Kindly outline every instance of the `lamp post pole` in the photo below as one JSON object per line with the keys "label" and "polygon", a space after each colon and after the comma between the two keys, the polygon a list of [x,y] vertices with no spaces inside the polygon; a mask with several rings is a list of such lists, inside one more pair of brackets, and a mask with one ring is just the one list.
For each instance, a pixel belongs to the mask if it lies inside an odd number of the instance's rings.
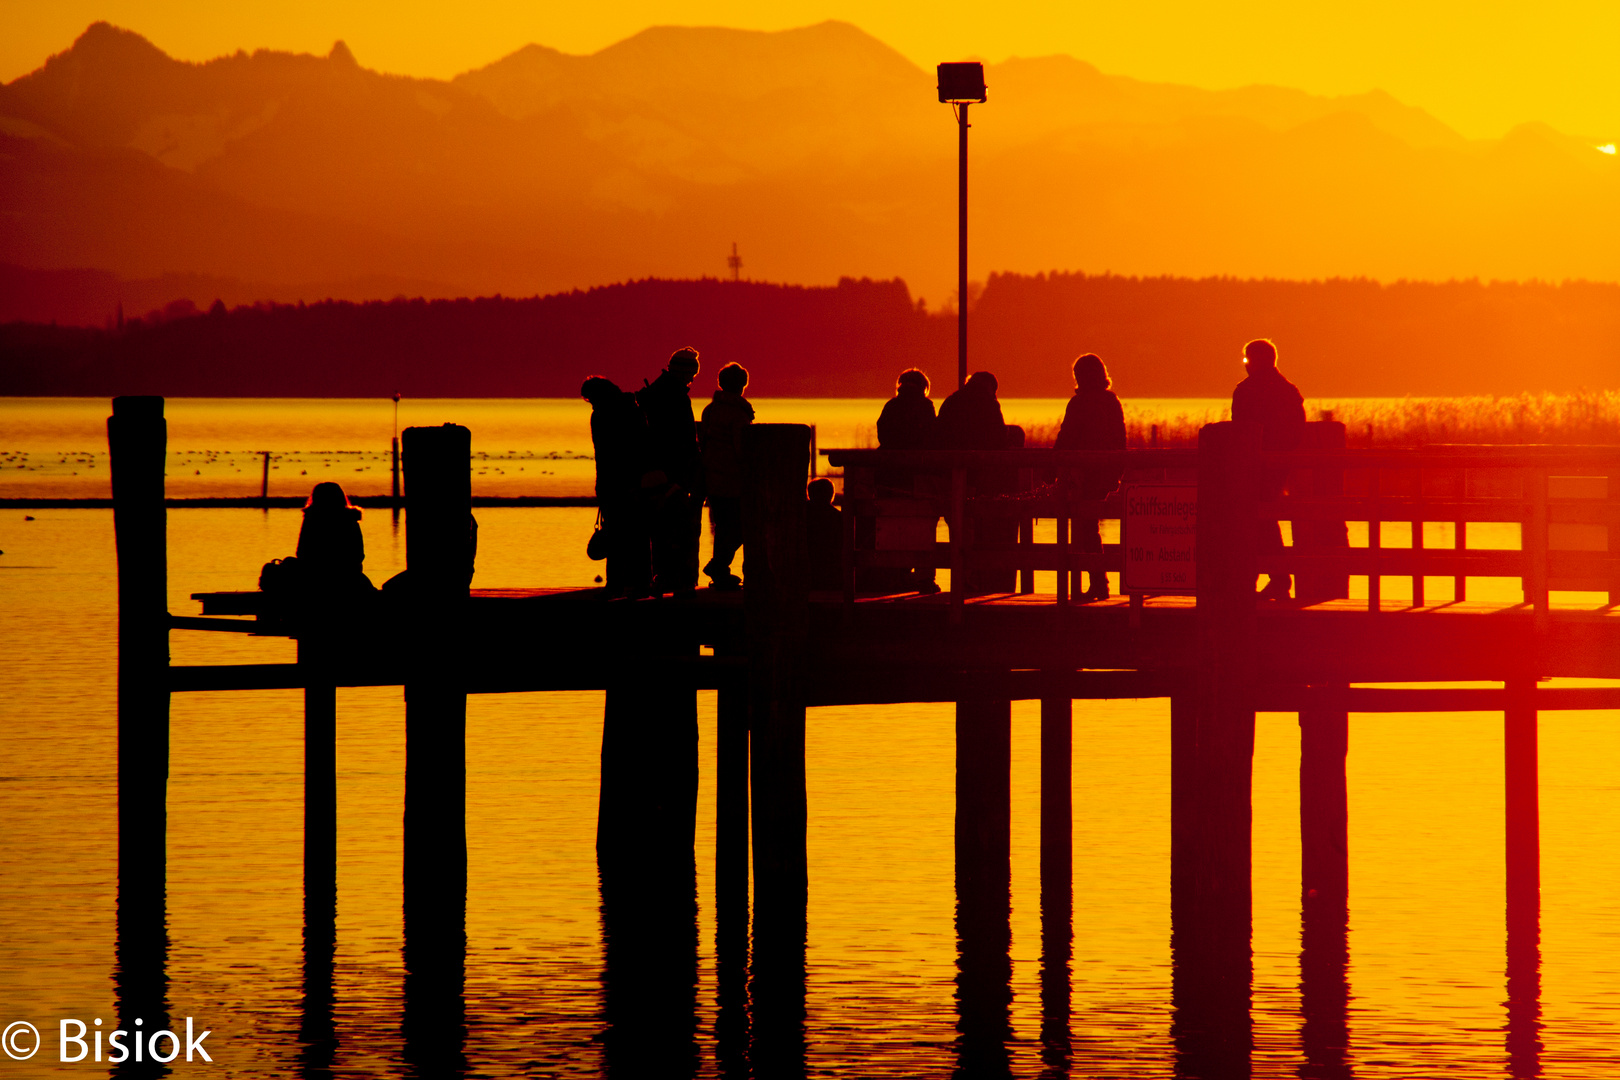
{"label": "lamp post pole", "polygon": [[968,236],[968,102],[958,104],[959,142],[959,201],[958,320],[959,324],[958,387],[964,386],[967,378],[967,303],[968,279],[967,258]]}
{"label": "lamp post pole", "polygon": [[959,128],[959,207],[958,216],[959,238],[958,269],[958,389],[967,382],[967,325],[968,281],[967,258],[968,234],[968,149],[969,103],[983,103],[987,98],[982,64],[975,61],[938,64],[938,100],[952,105]]}

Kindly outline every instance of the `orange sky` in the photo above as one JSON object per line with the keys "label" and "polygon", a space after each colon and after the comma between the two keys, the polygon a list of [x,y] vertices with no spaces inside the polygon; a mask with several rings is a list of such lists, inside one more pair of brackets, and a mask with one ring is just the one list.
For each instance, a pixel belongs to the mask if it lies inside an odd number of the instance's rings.
{"label": "orange sky", "polygon": [[624,0],[603,4],[539,4],[526,0],[249,0],[207,4],[194,0],[0,0],[0,79],[13,79],[68,45],[90,22],[101,18],[141,33],[175,57],[198,60],[243,48],[267,47],[324,53],[337,38],[346,40],[363,65],[382,71],[443,77],[490,62],[531,41],[578,53],[592,52],[652,24],[719,25],[771,31],[836,18],[855,23],[924,66],[946,58],[1071,54],[1118,74],[1218,88],[1264,81],[1333,95],[1379,88],[1426,109],[1467,136],[1495,138],[1522,121],[1542,120],[1565,132],[1610,141],[1620,136],[1620,3],[1606,0],[1317,0],[1244,0],[1213,5],[1204,0],[989,4],[959,0],[781,0],[768,6],[740,0]]}

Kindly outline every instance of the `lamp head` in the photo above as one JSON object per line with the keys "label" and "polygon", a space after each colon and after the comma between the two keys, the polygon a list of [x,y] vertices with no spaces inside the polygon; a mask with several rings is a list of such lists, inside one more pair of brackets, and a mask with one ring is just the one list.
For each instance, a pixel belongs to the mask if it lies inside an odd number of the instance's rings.
{"label": "lamp head", "polygon": [[944,104],[981,103],[987,101],[987,90],[984,80],[983,64],[979,62],[940,63],[937,67],[939,101]]}

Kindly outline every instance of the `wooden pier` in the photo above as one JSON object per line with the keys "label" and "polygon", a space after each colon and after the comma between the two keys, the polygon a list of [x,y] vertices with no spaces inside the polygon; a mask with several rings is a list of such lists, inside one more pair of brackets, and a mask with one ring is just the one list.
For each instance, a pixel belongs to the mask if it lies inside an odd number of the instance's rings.
{"label": "wooden pier", "polygon": [[[1312,425],[1311,450],[1263,453],[1257,428],[1230,422],[1205,427],[1198,448],[1097,454],[829,451],[846,476],[844,590],[812,593],[804,489],[813,450],[808,426],[759,424],[746,430],[744,592],[610,603],[599,590],[467,590],[464,561],[471,497],[466,428],[407,429],[404,461],[409,591],[363,611],[316,619],[272,607],[261,593],[199,593],[200,616],[166,611],[162,399],[117,398],[110,423],[120,578],[120,942],[161,943],[120,957],[125,972],[162,966],[164,804],[170,693],[297,687],[307,694],[306,909],[315,952],[330,963],[335,789],[332,749],[336,686],[402,685],[408,703],[404,897],[411,1009],[459,1010],[466,888],[465,713],[467,693],[606,690],[598,845],[611,967],[636,972],[637,959],[689,936],[697,778],[695,690],[718,689],[716,910],[720,926],[721,1004],[747,996],[754,1075],[803,1074],[806,862],[805,710],[825,705],[951,700],[957,704],[956,867],[963,1069],[992,1076],[1006,1053],[1009,891],[1009,702],[1041,701],[1043,970],[1067,972],[1071,910],[1070,750],[1075,701],[1159,696],[1170,699],[1175,1043],[1185,1075],[1248,1076],[1250,1051],[1250,790],[1256,711],[1297,711],[1302,729],[1300,776],[1307,1052],[1326,1070],[1343,1051],[1349,886],[1345,760],[1350,713],[1482,710],[1504,716],[1509,955],[1510,1046],[1540,1022],[1525,959],[1539,950],[1536,718],[1540,710],[1620,708],[1620,687],[1542,687],[1545,678],[1620,680],[1620,448],[1443,447],[1417,451],[1348,451],[1339,425]],[[1120,517],[1119,498],[1085,503],[1066,495],[1067,470],[1122,466],[1128,477],[1176,476],[1198,485],[1197,594],[1074,602],[1079,574],[1121,570],[1120,546],[1082,552],[1069,523]],[[297,664],[169,665],[167,634],[179,630],[297,636]],[[955,588],[936,596],[862,594],[862,569],[949,567]],[[407,1016],[407,1040],[424,1063],[457,1061],[460,1042]],[[1524,543],[1515,551],[1466,547],[1469,523],[1519,522]],[[1306,600],[1256,602],[1261,566],[1291,569]],[[1517,577],[1523,598],[1510,603],[1468,599],[1468,578]],[[885,468],[935,477],[923,495],[875,490],[870,479]],[[1068,984],[1043,978],[1043,1016],[1067,1030]],[[1024,476],[1011,495],[976,497],[973,478],[991,469]],[[652,974],[616,999],[633,1015],[665,989]],[[1262,522],[1293,522],[1294,546],[1264,553]],[[1425,547],[1422,522],[1453,522],[1457,548]],[[1383,547],[1379,522],[1414,522],[1412,547]],[[976,571],[1004,575],[1008,590],[972,595],[961,584]],[[1265,500],[1266,472],[1289,470],[1291,495]],[[1413,578],[1411,602],[1385,597],[1382,578]],[[1347,546],[1344,522],[1370,522],[1367,546]],[[1037,519],[1058,520],[1057,543],[1035,542]],[[637,1052],[622,1031],[607,1042],[608,1059]],[[1348,599],[1351,575],[1368,578],[1367,599]],[[1036,592],[1035,574],[1056,574],[1056,592]],[[928,529],[861,525],[910,518]],[[1454,598],[1431,603],[1426,577]],[[931,538],[937,518],[950,524],[950,540]]]}

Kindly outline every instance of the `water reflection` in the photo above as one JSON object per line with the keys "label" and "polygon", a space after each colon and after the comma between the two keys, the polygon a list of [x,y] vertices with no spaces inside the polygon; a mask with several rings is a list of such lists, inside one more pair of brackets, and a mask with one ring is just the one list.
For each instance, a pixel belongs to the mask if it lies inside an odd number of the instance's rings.
{"label": "water reflection", "polygon": [[958,939],[957,1005],[958,1009],[957,1077],[983,1078],[1010,1076],[1011,1002],[1010,743],[1011,703],[974,701],[957,703],[957,802],[955,832],[956,927]]}
{"label": "water reflection", "polygon": [[[114,1027],[128,1032],[172,1030],[169,1013],[167,961],[169,944],[164,895],[160,883],[154,892],[150,880],[129,880],[126,863],[120,863],[121,878],[119,887],[116,956],[113,977],[118,1021]],[[115,1064],[110,1072],[116,1077],[147,1078],[168,1075],[170,1068],[145,1056],[139,1062],[131,1052],[122,1063]],[[42,1037],[48,1041],[51,1033],[47,1030]]]}

